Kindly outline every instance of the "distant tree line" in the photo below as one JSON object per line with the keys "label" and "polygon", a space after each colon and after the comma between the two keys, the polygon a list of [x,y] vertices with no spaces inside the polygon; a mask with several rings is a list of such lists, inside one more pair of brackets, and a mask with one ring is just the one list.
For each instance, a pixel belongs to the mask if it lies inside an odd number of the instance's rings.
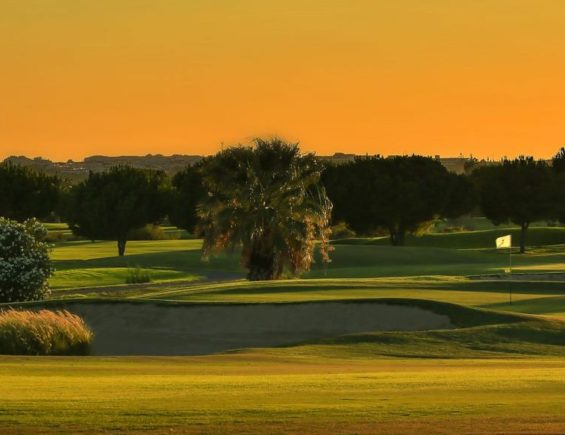
{"label": "distant tree line", "polygon": [[565,222],[565,148],[559,151],[550,164],[530,157],[522,157],[476,168],[468,175],[459,175],[449,172],[435,159],[419,156],[363,157],[341,164],[322,162],[310,154],[301,154],[297,144],[289,144],[277,138],[257,140],[253,146],[236,146],[188,166],[171,178],[163,171],[117,166],[104,172],[90,173],[86,179],[73,186],[58,177],[40,174],[30,169],[8,163],[0,164],[0,216],[19,221],[34,217],[40,219],[57,217],[68,223],[74,233],[91,240],[116,240],[119,255],[124,255],[129,233],[148,224],[158,224],[167,219],[174,225],[204,238],[204,255],[237,246],[242,248],[242,263],[248,268],[250,279],[268,279],[280,277],[285,269],[294,274],[307,269],[313,260],[314,245],[321,240],[324,260],[328,260],[329,226],[344,222],[360,236],[388,232],[392,246],[404,245],[407,234],[419,233],[437,218],[454,218],[477,210],[497,225],[510,222],[521,227],[520,250],[525,251],[528,228],[532,222],[545,219]]}
{"label": "distant tree line", "polygon": [[505,223],[512,223],[521,227],[520,252],[525,252],[528,228],[532,222],[543,220],[565,221],[565,148],[561,148],[550,164],[530,157],[521,157],[475,168],[469,175],[459,175],[449,172],[435,159],[419,156],[370,157],[358,158],[346,164],[329,166],[323,174],[323,179],[334,208],[333,223],[346,222],[356,233],[368,235],[383,230],[389,232],[391,245],[403,245],[406,233],[416,233],[436,218],[455,218],[476,210],[497,225]]}

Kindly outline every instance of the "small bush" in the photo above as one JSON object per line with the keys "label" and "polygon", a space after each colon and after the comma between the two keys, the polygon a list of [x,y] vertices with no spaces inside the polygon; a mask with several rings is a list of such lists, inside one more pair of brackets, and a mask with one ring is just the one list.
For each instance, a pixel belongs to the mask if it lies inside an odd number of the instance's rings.
{"label": "small bush", "polygon": [[340,239],[352,238],[356,236],[356,232],[351,229],[348,226],[345,222],[340,222],[338,223],[332,227],[332,233],[331,237],[335,240]]}
{"label": "small bush", "polygon": [[67,230],[50,230],[47,234],[43,240],[44,242],[49,243],[56,243],[73,241],[84,240],[84,238],[75,235],[71,232]]}
{"label": "small bush", "polygon": [[457,233],[466,231],[466,228],[463,226],[448,226],[444,228],[443,228],[442,232],[445,233]]}
{"label": "small bush", "polygon": [[64,231],[49,231],[46,236],[45,235],[44,241],[48,243],[52,243],[61,242],[66,240],[66,235]]}
{"label": "small bush", "polygon": [[10,309],[5,311],[0,311],[0,354],[21,355],[87,355],[90,351],[90,345],[94,335],[83,320],[78,316],[66,311],[51,311],[47,310],[33,311],[22,311]]}
{"label": "small bush", "polygon": [[129,284],[146,283],[151,282],[151,277],[149,272],[140,268],[141,267],[132,268],[128,269],[128,274],[126,279],[126,283]]}
{"label": "small bush", "polygon": [[171,237],[158,225],[154,225],[150,224],[143,227],[132,230],[128,234],[128,240],[167,240]]}

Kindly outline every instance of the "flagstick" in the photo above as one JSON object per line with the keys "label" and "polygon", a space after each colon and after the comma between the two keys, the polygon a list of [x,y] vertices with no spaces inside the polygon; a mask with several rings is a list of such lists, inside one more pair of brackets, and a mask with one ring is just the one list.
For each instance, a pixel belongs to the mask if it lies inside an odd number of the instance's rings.
{"label": "flagstick", "polygon": [[508,284],[509,294],[510,304],[512,304],[512,289],[511,285],[512,273],[512,245],[510,245],[509,250],[509,277]]}
{"label": "flagstick", "polygon": [[512,274],[512,236],[511,234],[499,237],[496,240],[496,248],[501,249],[508,248],[509,258],[509,268],[506,270],[505,268],[505,274],[507,281],[508,290],[509,296],[509,303],[512,304],[512,290],[511,286]]}

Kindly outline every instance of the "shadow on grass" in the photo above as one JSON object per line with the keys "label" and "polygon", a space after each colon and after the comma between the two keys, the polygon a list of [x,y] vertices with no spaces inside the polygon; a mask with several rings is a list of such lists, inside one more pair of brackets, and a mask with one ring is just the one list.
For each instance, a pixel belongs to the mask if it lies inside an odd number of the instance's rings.
{"label": "shadow on grass", "polygon": [[203,270],[217,270],[229,272],[237,272],[241,271],[238,257],[227,254],[212,258],[208,261],[202,261],[200,250],[187,250],[183,251],[164,252],[128,255],[121,257],[116,256],[82,260],[55,260],[54,265],[57,270],[65,270],[113,267],[129,267],[138,266],[144,268],[149,268],[172,269],[187,272],[192,272],[197,273]]}

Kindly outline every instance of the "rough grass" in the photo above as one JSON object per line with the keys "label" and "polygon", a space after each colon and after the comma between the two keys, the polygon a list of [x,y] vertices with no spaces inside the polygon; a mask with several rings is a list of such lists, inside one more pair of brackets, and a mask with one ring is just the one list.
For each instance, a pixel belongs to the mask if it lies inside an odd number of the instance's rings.
{"label": "rough grass", "polygon": [[10,309],[0,312],[0,354],[19,355],[83,355],[88,354],[93,335],[88,327],[81,318],[65,310],[59,311],[42,310],[38,311],[22,311]]}

